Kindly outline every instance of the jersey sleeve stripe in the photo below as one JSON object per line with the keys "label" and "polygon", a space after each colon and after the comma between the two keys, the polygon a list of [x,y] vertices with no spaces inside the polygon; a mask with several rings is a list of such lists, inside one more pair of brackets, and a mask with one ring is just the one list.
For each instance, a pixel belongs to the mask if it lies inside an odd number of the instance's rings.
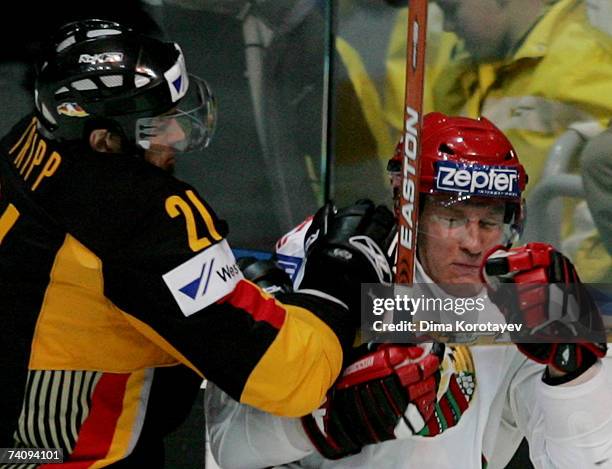
{"label": "jersey sleeve stripe", "polygon": [[272,326],[276,329],[280,329],[284,324],[286,316],[286,310],[272,296],[265,293],[258,287],[249,281],[245,280],[240,280],[231,294],[225,297],[221,302],[227,302],[232,306],[242,310],[249,314],[256,321],[264,321]]}
{"label": "jersey sleeve stripe", "polygon": [[104,374],[100,379],[93,393],[90,413],[81,428],[76,446],[69,458],[75,461],[71,467],[82,469],[90,467],[95,461],[104,459],[110,447],[117,423],[121,415],[124,396],[129,374]]}
{"label": "jersey sleeve stripe", "polygon": [[116,462],[130,455],[140,437],[144,421],[144,417],[149,396],[154,372],[154,368],[150,368],[131,373],[126,386],[126,391],[124,395],[121,414],[117,420],[116,429],[106,456],[105,460],[109,462]]}

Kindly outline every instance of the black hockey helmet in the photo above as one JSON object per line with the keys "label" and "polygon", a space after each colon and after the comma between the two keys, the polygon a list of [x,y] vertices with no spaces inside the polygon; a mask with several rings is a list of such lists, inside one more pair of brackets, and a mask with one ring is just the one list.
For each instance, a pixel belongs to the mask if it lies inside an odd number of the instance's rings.
{"label": "black hockey helmet", "polygon": [[179,125],[181,138],[162,143],[179,152],[201,149],[208,145],[214,130],[216,118],[216,107],[211,91],[203,80],[186,72],[184,57],[177,43],[163,41],[139,34],[133,30],[112,21],[89,19],[65,24],[55,36],[46,55],[37,70],[35,89],[35,104],[40,123],[50,136],[59,141],[73,141],[85,139],[93,128],[108,128],[120,134],[128,143],[146,150],[150,148],[152,142],[162,140],[169,127]]}

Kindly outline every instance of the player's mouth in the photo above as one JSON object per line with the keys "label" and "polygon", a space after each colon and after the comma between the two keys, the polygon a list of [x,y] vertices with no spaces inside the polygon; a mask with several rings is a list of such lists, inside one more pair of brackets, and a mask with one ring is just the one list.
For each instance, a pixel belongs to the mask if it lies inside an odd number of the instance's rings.
{"label": "player's mouth", "polygon": [[452,263],[451,266],[453,272],[460,276],[466,276],[473,277],[479,279],[479,273],[480,265],[476,264]]}

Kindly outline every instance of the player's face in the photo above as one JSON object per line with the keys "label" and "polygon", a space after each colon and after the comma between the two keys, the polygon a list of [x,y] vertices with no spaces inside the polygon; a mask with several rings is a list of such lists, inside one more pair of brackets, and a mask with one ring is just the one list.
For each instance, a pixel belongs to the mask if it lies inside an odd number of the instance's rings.
{"label": "player's face", "polygon": [[176,152],[173,148],[172,144],[184,140],[185,134],[179,124],[173,119],[169,119],[163,123],[164,128],[159,130],[151,140],[150,148],[145,151],[144,159],[148,162],[165,170],[170,171],[174,170]]}
{"label": "player's face", "polygon": [[175,158],[174,151],[170,149],[165,149],[158,151],[146,151],[144,157],[145,161],[167,171],[173,171],[175,166]]}
{"label": "player's face", "polygon": [[502,242],[504,230],[504,201],[482,198],[453,203],[451,197],[427,195],[419,223],[418,246],[419,259],[424,270],[434,282],[444,285],[460,285],[465,288],[469,285],[474,285],[470,294],[476,294],[480,289],[480,282],[479,270],[484,256],[490,248]]}
{"label": "player's face", "polygon": [[467,49],[474,58],[481,59],[492,59],[504,54],[503,45],[506,32],[507,19],[504,7],[499,0],[435,0],[444,15],[444,31],[453,32],[463,40]]}

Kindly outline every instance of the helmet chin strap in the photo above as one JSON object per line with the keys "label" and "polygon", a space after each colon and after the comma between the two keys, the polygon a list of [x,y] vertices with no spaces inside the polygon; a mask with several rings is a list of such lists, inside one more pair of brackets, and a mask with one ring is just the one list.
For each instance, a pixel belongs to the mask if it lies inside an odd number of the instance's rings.
{"label": "helmet chin strap", "polygon": [[513,222],[510,226],[511,234],[509,237],[508,241],[506,242],[504,246],[508,249],[512,247],[519,239],[522,233],[522,227],[518,225],[520,224],[514,223]]}

